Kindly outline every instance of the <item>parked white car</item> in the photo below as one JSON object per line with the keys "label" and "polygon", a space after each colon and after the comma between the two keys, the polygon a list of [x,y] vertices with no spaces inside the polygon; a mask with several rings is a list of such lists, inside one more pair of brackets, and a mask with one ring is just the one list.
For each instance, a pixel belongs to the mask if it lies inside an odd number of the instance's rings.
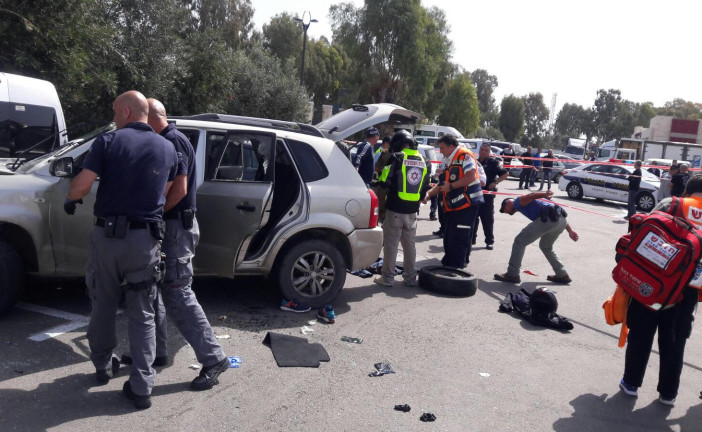
{"label": "parked white car", "polygon": [[[619,165],[599,164],[595,163],[580,166],[567,171],[559,180],[559,189],[566,192],[571,199],[580,199],[584,197],[592,197],[600,200],[604,199],[628,203],[628,176],[633,173],[634,169],[633,165]],[[639,192],[636,199],[636,205],[639,210],[649,212],[656,206],[660,180],[654,175],[642,169],[642,178]]]}

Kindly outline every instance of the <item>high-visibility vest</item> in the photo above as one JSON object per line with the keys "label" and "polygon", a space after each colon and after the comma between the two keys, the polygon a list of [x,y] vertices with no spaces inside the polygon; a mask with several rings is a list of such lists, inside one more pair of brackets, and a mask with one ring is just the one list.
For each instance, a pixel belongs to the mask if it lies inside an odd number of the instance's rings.
{"label": "high-visibility vest", "polygon": [[378,163],[377,162],[382,152],[383,149],[384,148],[380,147],[375,151],[374,156],[374,163]]}
{"label": "high-visibility vest", "polygon": [[699,229],[702,229],[702,197],[689,197],[679,198],[673,197],[673,202],[671,214],[683,217],[693,224]]}
{"label": "high-visibility vest", "polygon": [[[418,202],[420,198],[421,187],[427,174],[427,166],[421,154],[416,150],[408,148],[402,149],[401,172],[398,187],[398,196],[402,201]],[[387,179],[387,174],[384,170],[383,173]]]}
{"label": "high-visibility vest", "polygon": [[446,212],[462,210],[470,207],[472,203],[482,203],[484,202],[482,189],[480,183],[477,164],[477,159],[472,151],[465,148],[459,147],[450,164],[445,170],[444,175],[444,184],[448,184],[459,180],[466,175],[463,170],[463,163],[466,157],[472,157],[476,164],[475,169],[472,171],[470,183],[466,187],[453,189],[443,195],[444,209]]}

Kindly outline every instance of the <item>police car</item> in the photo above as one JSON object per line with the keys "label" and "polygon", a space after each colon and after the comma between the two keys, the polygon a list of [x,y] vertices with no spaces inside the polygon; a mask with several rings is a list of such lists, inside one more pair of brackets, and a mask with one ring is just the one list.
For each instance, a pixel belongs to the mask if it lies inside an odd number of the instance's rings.
{"label": "police car", "polygon": [[[629,185],[628,176],[633,173],[634,169],[632,165],[594,164],[587,164],[565,172],[559,180],[559,189],[566,192],[571,199],[580,199],[584,197],[591,197],[601,200],[605,199],[624,203],[628,202],[629,193],[628,189]],[[649,212],[656,206],[660,182],[658,178],[646,170],[642,170],[642,177],[639,192],[636,198],[636,207],[642,211]]]}

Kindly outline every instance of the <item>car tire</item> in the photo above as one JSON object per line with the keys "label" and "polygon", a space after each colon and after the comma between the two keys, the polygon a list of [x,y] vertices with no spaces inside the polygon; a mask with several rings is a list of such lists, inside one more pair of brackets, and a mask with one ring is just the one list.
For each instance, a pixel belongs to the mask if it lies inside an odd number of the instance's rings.
{"label": "car tire", "polygon": [[573,181],[568,184],[566,188],[567,193],[570,199],[581,199],[583,196],[583,190],[581,185],[577,182]]}
{"label": "car tire", "polygon": [[418,280],[419,286],[427,290],[437,293],[460,297],[468,297],[472,296],[476,293],[478,286],[478,279],[472,274],[455,268],[442,266],[427,266],[420,269]]}
{"label": "car tire", "polygon": [[636,198],[636,206],[638,210],[643,211],[647,213],[653,210],[654,206],[655,208],[656,201],[652,194],[648,192],[641,192]]}
{"label": "car tire", "polygon": [[346,266],[342,254],[334,245],[322,240],[304,240],[287,249],[280,261],[280,265],[276,275],[280,292],[284,299],[306,304],[314,307],[320,307],[330,303],[340,292],[344,285],[346,276]]}
{"label": "car tire", "polygon": [[12,245],[6,241],[0,239],[0,315],[11,309],[18,301],[23,288],[25,275],[24,272],[22,260]]}

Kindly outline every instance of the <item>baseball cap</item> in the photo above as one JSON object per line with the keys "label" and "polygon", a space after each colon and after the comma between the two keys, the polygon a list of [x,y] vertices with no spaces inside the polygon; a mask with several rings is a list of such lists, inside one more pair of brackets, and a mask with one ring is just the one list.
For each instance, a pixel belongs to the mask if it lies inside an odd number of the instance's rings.
{"label": "baseball cap", "polygon": [[367,132],[365,133],[366,137],[375,136],[380,136],[380,133],[378,129],[374,127],[371,127],[365,131]]}

